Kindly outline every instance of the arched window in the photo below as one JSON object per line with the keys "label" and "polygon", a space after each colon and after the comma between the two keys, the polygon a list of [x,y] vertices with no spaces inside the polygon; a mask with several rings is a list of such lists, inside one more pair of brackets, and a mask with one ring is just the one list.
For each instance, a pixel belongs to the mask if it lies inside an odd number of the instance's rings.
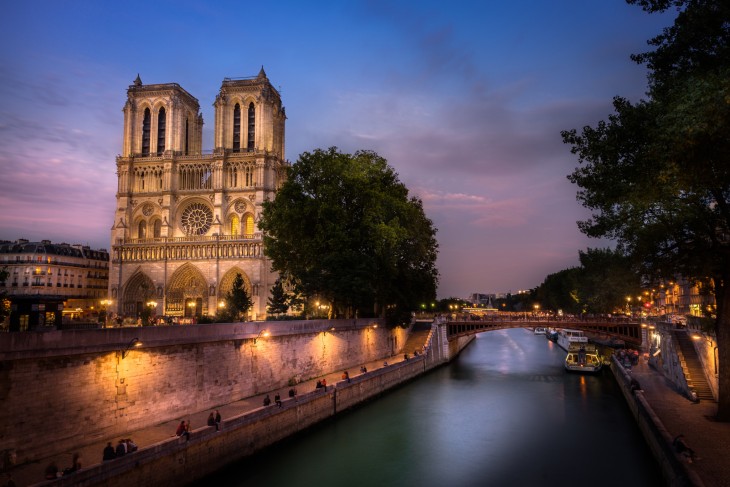
{"label": "arched window", "polygon": [[255,140],[255,108],[253,103],[251,102],[248,108],[248,138],[247,147],[248,151],[253,151],[255,146],[254,144]]}
{"label": "arched window", "polygon": [[184,151],[184,155],[188,155],[189,153],[189,127],[188,120],[186,117],[185,124],[185,132]]}
{"label": "arched window", "polygon": [[150,142],[151,118],[150,109],[146,108],[144,112],[143,120],[142,135],[142,156],[149,156],[150,152]]}
{"label": "arched window", "polygon": [[231,220],[230,230],[230,234],[234,236],[239,235],[240,229],[240,221],[238,216],[236,215],[232,215]]}
{"label": "arched window", "polygon": [[245,215],[245,222],[244,233],[246,237],[252,237],[254,233],[254,220],[253,215],[249,214]]}
{"label": "arched window", "polygon": [[147,229],[147,225],[145,221],[143,220],[139,222],[138,227],[138,238],[142,239],[146,238]]}
{"label": "arched window", "polygon": [[165,143],[166,121],[166,113],[164,107],[161,107],[158,113],[158,126],[157,149],[157,155],[160,156],[164,153],[165,149]]}
{"label": "arched window", "polygon": [[156,238],[160,238],[161,236],[161,222],[158,218],[154,223],[153,230],[153,237]]}
{"label": "arched window", "polygon": [[241,124],[241,109],[240,104],[236,103],[234,108],[233,115],[233,152],[240,152],[240,146]]}

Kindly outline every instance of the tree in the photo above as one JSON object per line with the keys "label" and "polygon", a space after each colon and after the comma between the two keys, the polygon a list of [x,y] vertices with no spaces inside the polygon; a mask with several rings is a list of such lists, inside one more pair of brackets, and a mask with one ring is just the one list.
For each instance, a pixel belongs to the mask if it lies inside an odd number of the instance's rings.
{"label": "tree", "polygon": [[301,154],[296,164],[289,168],[288,177],[273,201],[265,202],[259,226],[264,232],[264,247],[274,269],[289,276],[303,295],[329,301],[335,316],[350,317],[365,313],[387,316],[393,321],[401,320],[421,302],[432,301],[435,297],[438,274],[435,264],[438,247],[432,222],[426,217],[419,199],[411,196],[385,159],[370,151],[345,154],[334,147],[327,150],[319,149]]}
{"label": "tree", "polygon": [[633,56],[634,60],[650,67],[648,99],[634,104],[620,97],[614,99],[614,113],[595,127],[584,127],[581,135],[574,130],[562,132],[564,142],[572,145],[571,151],[583,166],[576,169],[568,178],[579,187],[578,200],[593,212],[591,218],[578,224],[588,236],[615,238],[619,250],[630,256],[644,275],[653,280],[670,279],[680,275],[692,280],[706,282],[713,287],[717,304],[716,330],[719,356],[719,399],[717,419],[730,422],[730,231],[730,77],[730,3],[718,0],[627,0],[649,12],[661,12],[672,6],[679,10],[674,24],[649,42],[656,50]]}
{"label": "tree", "polygon": [[633,299],[641,294],[641,283],[640,276],[632,266],[631,259],[618,250],[589,248],[584,252],[579,252],[581,266],[578,278],[578,296],[583,311],[590,313],[613,313],[618,309],[623,309],[627,304],[627,297]]}
{"label": "tree", "polygon": [[253,305],[252,301],[246,289],[242,275],[238,272],[233,282],[231,290],[227,293],[224,300],[225,305],[219,317],[224,321],[240,321],[245,320],[247,313]]}
{"label": "tree", "polygon": [[547,276],[541,285],[537,288],[536,293],[537,300],[541,308],[545,310],[551,310],[555,312],[561,310],[568,313],[580,313],[581,309],[579,303],[577,288],[580,271],[580,269],[573,267]]}
{"label": "tree", "polygon": [[282,279],[278,278],[272,288],[267,304],[268,312],[275,315],[284,314],[288,311],[289,307],[288,300],[289,302],[288,296],[283,287]]}

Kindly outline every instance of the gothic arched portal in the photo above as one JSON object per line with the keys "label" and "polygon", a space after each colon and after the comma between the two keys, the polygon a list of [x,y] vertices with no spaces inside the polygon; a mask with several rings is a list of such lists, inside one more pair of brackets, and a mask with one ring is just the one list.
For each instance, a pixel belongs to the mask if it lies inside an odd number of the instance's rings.
{"label": "gothic arched portal", "polygon": [[190,264],[185,264],[174,272],[169,281],[166,294],[166,305],[165,314],[173,316],[183,316],[187,317],[207,315],[208,307],[208,287],[205,279],[202,273],[194,266]]}
{"label": "gothic arched portal", "polygon": [[244,282],[244,287],[249,295],[250,297],[252,294],[252,288],[250,279],[244,271],[238,267],[233,267],[227,271],[221,280],[219,287],[219,294],[218,292],[219,299],[224,299],[227,294],[232,290],[234,281],[237,274],[241,274]]}
{"label": "gothic arched portal", "polygon": [[125,315],[135,317],[139,316],[144,308],[145,304],[155,296],[155,290],[153,282],[147,275],[142,272],[136,272],[128,281],[124,288],[123,297],[122,313]]}

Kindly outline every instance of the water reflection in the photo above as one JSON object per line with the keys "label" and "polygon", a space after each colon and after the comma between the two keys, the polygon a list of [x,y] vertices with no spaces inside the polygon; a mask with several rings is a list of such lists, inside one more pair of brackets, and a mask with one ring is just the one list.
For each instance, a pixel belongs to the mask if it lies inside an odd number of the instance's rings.
{"label": "water reflection", "polygon": [[264,486],[314,485],[318,487],[398,486],[547,486],[586,483],[592,487],[624,485],[662,486],[659,473],[608,371],[596,376],[567,374],[563,369],[564,352],[542,336],[518,329],[490,332],[479,335],[453,364],[439,369],[381,398],[252,458],[244,460],[204,481],[199,485]]}

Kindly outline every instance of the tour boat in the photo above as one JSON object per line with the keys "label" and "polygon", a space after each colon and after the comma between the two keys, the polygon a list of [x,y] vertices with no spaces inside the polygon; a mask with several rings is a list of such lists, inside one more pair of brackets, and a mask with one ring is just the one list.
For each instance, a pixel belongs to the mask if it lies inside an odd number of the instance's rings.
{"label": "tour boat", "polygon": [[569,352],[572,344],[587,344],[588,340],[583,331],[579,330],[567,329],[560,329],[558,332],[557,342],[560,347]]}
{"label": "tour boat", "polygon": [[597,351],[595,345],[589,344],[579,344],[575,343],[570,345],[565,361],[565,369],[569,371],[587,373],[599,372],[603,366],[603,361]]}
{"label": "tour boat", "polygon": [[534,328],[534,334],[537,335],[543,335],[546,333],[546,329],[543,327],[538,327]]}

